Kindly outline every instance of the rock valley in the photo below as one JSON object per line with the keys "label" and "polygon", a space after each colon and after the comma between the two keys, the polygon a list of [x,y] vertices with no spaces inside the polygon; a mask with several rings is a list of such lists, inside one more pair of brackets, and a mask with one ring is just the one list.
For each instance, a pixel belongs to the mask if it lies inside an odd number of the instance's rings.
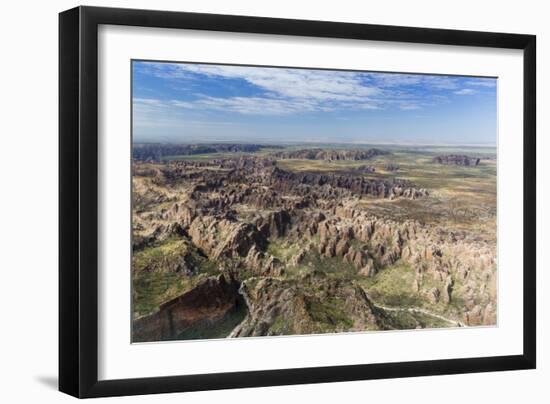
{"label": "rock valley", "polygon": [[496,220],[496,162],[493,150],[460,150],[447,155],[436,149],[411,149],[401,147],[246,145],[146,145],[134,145],[132,188],[132,222],[133,342],[147,341],[262,336],[495,325],[497,309]]}

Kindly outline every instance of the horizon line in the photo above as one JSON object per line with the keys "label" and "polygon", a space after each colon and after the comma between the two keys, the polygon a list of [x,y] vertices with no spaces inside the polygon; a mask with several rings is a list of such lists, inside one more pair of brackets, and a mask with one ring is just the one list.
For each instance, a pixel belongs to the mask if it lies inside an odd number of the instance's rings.
{"label": "horizon line", "polygon": [[132,140],[132,144],[200,144],[204,145],[220,143],[233,144],[251,144],[264,146],[275,145],[298,145],[302,144],[323,145],[337,144],[344,145],[354,145],[407,146],[447,146],[480,147],[497,147],[497,143],[435,143],[425,142],[421,143],[401,142],[379,142],[375,141],[369,142],[356,142],[336,141],[332,142],[328,141],[258,141],[236,140],[189,141],[152,141]]}

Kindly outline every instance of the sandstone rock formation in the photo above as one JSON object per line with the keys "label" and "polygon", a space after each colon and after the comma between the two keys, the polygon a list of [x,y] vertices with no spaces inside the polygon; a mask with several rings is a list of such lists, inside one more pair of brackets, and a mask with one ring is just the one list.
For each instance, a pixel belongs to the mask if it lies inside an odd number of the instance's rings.
{"label": "sandstone rock formation", "polygon": [[265,147],[274,148],[280,148],[280,146],[272,145],[267,146],[256,144],[234,144],[226,143],[204,144],[191,144],[147,143],[137,143],[133,145],[132,156],[134,160],[141,161],[160,161],[164,158],[175,156],[190,155],[212,153],[224,153],[255,152],[260,150]]}
{"label": "sandstone rock formation", "polygon": [[234,337],[272,335],[311,334],[329,332],[376,330],[392,329],[393,325],[382,310],[378,309],[372,304],[362,288],[349,283],[328,278],[317,272],[303,278],[300,283],[284,281],[271,278],[264,278],[258,281],[247,281],[242,284],[240,292],[246,300],[249,311],[244,321],[235,328],[229,336]]}
{"label": "sandstone rock formation", "polygon": [[472,166],[477,166],[480,162],[480,158],[476,158],[463,155],[445,155],[441,156],[437,156],[433,158],[433,162],[438,164],[447,165]]}
{"label": "sandstone rock formation", "polygon": [[[367,288],[389,269],[400,265],[409,271],[403,278],[412,302],[466,325],[496,324],[496,250],[494,244],[465,232],[427,224],[416,220],[401,220],[374,215],[367,208],[372,201],[394,204],[401,202],[416,203],[432,198],[428,190],[418,187],[410,181],[377,176],[366,169],[345,172],[296,172],[281,169],[274,159],[262,157],[237,157],[221,159],[173,162],[165,164],[134,163],[133,196],[133,240],[134,260],[141,260],[134,267],[147,273],[175,273],[194,287],[159,307],[158,311],[134,320],[134,341],[176,338],[182,333],[204,330],[228,321],[234,313],[244,308],[247,313],[243,321],[232,330],[231,336],[272,335],[403,328],[392,313],[385,311]],[[378,152],[345,153],[341,150],[329,151],[323,149],[301,154],[288,154],[302,151],[280,151],[271,155],[281,159],[294,158],[333,160],[360,160],[376,156]],[[451,157],[440,164],[476,164]],[[206,265],[208,272],[199,270]]]}
{"label": "sandstone rock formation", "polygon": [[211,277],[204,280],[193,289],[185,294],[163,304],[155,314],[135,319],[133,323],[133,342],[176,339],[178,335],[194,327],[202,326],[207,327],[220,322],[225,318],[244,304],[241,296],[238,292],[240,285],[235,279],[220,275],[216,278]]}
{"label": "sandstone rock formation", "polygon": [[276,152],[271,154],[273,158],[284,159],[299,159],[322,160],[332,161],[343,160],[366,160],[377,156],[389,154],[389,152],[379,149],[374,148],[366,149],[353,149],[349,150],[343,149],[329,149],[311,148],[313,149],[308,149]]}

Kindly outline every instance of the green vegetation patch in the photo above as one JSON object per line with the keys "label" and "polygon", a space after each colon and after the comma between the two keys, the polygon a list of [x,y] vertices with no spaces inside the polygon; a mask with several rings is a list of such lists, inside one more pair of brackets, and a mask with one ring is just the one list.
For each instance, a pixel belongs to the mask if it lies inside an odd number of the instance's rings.
{"label": "green vegetation patch", "polygon": [[317,251],[311,251],[306,256],[304,262],[312,263],[310,264],[316,270],[325,273],[327,276],[338,279],[346,279],[350,281],[361,278],[353,264],[346,262],[340,257],[332,257],[330,258],[322,256]]}
{"label": "green vegetation patch", "polygon": [[132,261],[133,265],[132,275],[133,311],[138,316],[149,314],[155,311],[161,304],[174,298],[192,289],[202,277],[218,274],[218,265],[199,254],[195,247],[187,239],[175,239],[166,240],[152,247],[146,248],[140,251],[134,252]]}
{"label": "green vegetation patch", "polygon": [[378,304],[394,307],[413,307],[422,305],[422,299],[413,290],[412,286],[415,279],[415,270],[400,260],[392,266],[387,267],[381,270],[374,276],[370,278],[365,277],[359,281],[361,285],[366,291],[368,295]]}
{"label": "green vegetation patch", "polygon": [[[462,283],[459,279],[455,279],[454,290],[451,301],[447,304],[441,298],[437,304],[430,303],[424,293],[436,286],[442,292],[445,282],[436,281],[431,274],[425,273],[420,283],[420,292],[415,292],[413,286],[416,278],[415,269],[400,260],[393,265],[380,270],[376,275],[370,278],[364,277],[358,281],[375,304],[387,307],[407,309],[412,308],[420,308],[432,313],[441,315],[453,321],[460,318],[460,314],[465,302],[459,297],[460,293],[456,293],[462,288]],[[413,318],[424,328],[424,323],[432,327],[450,326],[450,323],[424,313],[417,312],[413,313],[402,311],[386,311],[392,318],[405,324]]]}
{"label": "green vegetation patch", "polygon": [[370,165],[370,160],[337,160],[333,161],[323,160],[297,159],[282,159],[277,161],[277,166],[284,170],[295,172],[299,172],[303,171],[310,172],[319,172],[323,173],[332,172],[353,170],[361,166]]}
{"label": "green vegetation patch", "polygon": [[133,253],[132,266],[133,272],[141,272],[143,271],[154,272],[158,271],[165,272],[175,269],[189,249],[188,243],[183,240],[178,240],[172,239],[155,246],[139,251]]}
{"label": "green vegetation patch", "polygon": [[267,249],[267,253],[271,254],[276,258],[283,262],[286,262],[299,252],[301,248],[300,244],[283,239],[272,239],[269,243]]}
{"label": "green vegetation patch", "polygon": [[160,305],[190,290],[195,286],[197,279],[180,275],[176,273],[146,272],[142,272],[134,274],[132,282],[133,286],[133,310],[136,316],[141,316],[149,314],[157,310]]}
{"label": "green vegetation patch", "polygon": [[400,330],[422,328],[442,328],[451,327],[452,324],[435,316],[431,316],[425,313],[410,311],[403,309],[404,310],[392,311],[385,311],[385,315],[389,324],[396,329]]}
{"label": "green vegetation patch", "polygon": [[292,326],[286,318],[282,315],[278,315],[272,324],[269,329],[269,335],[292,335],[296,333]]}
{"label": "green vegetation patch", "polygon": [[308,298],[306,301],[306,308],[312,320],[316,322],[320,332],[333,331],[337,329],[348,329],[353,327],[353,322],[347,314],[343,303],[340,299],[333,298],[322,300]]}

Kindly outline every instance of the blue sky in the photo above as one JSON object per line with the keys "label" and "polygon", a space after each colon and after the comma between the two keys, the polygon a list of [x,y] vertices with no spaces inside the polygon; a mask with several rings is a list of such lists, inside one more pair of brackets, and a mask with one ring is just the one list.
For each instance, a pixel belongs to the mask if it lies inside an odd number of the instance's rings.
{"label": "blue sky", "polygon": [[278,142],[383,143],[425,144],[496,144],[496,79],[452,76],[421,75],[301,69],[133,61],[133,135],[136,142],[203,142],[228,141],[269,143]]}

